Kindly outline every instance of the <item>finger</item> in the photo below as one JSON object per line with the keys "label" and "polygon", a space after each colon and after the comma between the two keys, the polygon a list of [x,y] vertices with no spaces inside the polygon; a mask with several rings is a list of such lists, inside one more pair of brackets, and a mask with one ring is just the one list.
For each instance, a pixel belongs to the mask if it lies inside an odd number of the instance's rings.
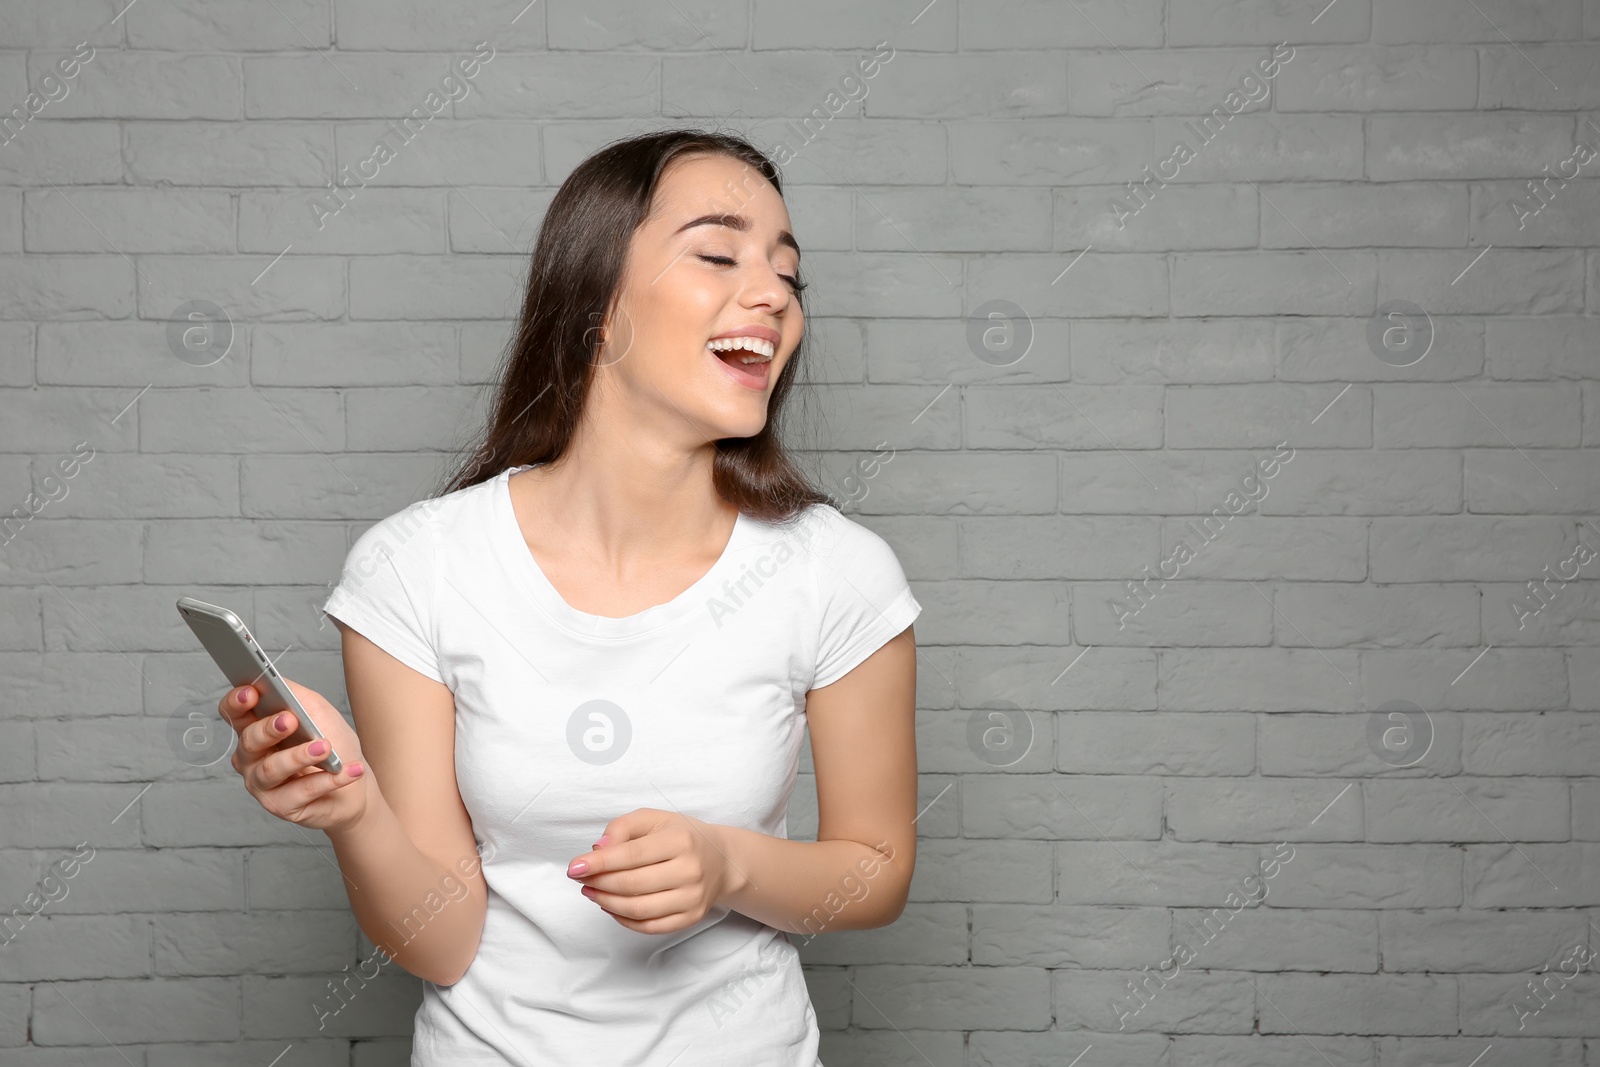
{"label": "finger", "polygon": [[569,876],[575,880],[586,880],[597,875],[621,871],[626,871],[664,862],[677,856],[680,851],[671,839],[662,835],[648,835],[622,844],[607,843],[602,850],[593,850],[574,858],[568,869]]}
{"label": "finger", "polygon": [[246,757],[253,759],[260,758],[293,734],[299,725],[293,712],[281,711],[275,714],[264,717],[244,728],[240,735],[239,747]]}
{"label": "finger", "polygon": [[350,768],[347,764],[346,771],[336,775],[325,771],[316,774],[292,777],[282,784],[263,793],[255,793],[258,799],[268,810],[287,821],[298,822],[306,813],[306,808],[318,799],[338,789],[351,785],[360,780],[349,773]]}
{"label": "finger", "polygon": [[693,902],[696,896],[686,889],[674,889],[638,896],[621,895],[585,887],[582,894],[612,914],[640,921],[664,917],[687,909]]}
{"label": "finger", "polygon": [[219,714],[240,733],[256,719],[255,709],[259,701],[259,694],[251,685],[233,687],[219,702]]}
{"label": "finger", "polygon": [[676,855],[659,862],[625,870],[583,876],[577,879],[582,885],[616,895],[635,897],[689,886],[701,882],[700,872],[690,856]]}
{"label": "finger", "polygon": [[[271,752],[256,763],[253,774],[256,784],[264,790],[276,788],[292,777],[316,770],[315,765],[326,758],[331,746],[327,738],[317,740]],[[352,765],[346,765],[346,770],[351,769]]]}

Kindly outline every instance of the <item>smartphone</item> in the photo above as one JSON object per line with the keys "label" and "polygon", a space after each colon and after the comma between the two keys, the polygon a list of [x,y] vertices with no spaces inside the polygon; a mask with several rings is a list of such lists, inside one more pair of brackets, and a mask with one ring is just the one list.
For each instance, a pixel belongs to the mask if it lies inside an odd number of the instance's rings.
{"label": "smartphone", "polygon": [[[261,692],[256,711],[258,719],[284,711],[292,712],[299,724],[298,731],[289,738],[299,745],[324,737],[238,616],[230,610],[185,596],[176,601],[178,611],[234,687],[253,685]],[[330,742],[328,756],[317,765],[334,774],[342,772],[343,764]]]}

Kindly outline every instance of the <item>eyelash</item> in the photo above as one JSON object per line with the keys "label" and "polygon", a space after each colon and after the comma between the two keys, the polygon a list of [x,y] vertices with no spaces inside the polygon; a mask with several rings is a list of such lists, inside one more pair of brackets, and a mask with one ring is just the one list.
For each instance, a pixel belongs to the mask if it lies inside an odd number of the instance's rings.
{"label": "eyelash", "polygon": [[[727,266],[737,265],[737,261],[728,257],[698,254],[698,258],[704,261]],[[796,294],[800,293],[809,287],[809,283],[801,283],[797,278],[787,275],[780,275],[791,287]]]}

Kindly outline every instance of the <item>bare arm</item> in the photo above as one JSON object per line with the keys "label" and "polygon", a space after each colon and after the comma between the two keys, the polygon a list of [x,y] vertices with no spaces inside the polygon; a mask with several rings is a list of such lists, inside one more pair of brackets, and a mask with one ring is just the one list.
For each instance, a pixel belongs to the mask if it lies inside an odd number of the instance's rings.
{"label": "bare arm", "polygon": [[717,825],[718,843],[733,869],[734,886],[719,902],[776,928],[799,934],[890,925],[904,910],[915,860],[917,775],[915,736],[915,638],[910,626],[841,679],[807,694],[807,709],[819,803],[818,841],[791,841],[740,828]]}
{"label": "bare arm", "polygon": [[449,688],[412,670],[357,632],[340,623],[347,688],[362,751],[370,770],[362,787],[370,791],[363,816],[349,826],[327,831],[337,857],[354,914],[363,932],[407,971],[441,986],[457,983],[476,955],[486,914],[487,895],[470,818],[461,799],[454,771],[454,698]]}

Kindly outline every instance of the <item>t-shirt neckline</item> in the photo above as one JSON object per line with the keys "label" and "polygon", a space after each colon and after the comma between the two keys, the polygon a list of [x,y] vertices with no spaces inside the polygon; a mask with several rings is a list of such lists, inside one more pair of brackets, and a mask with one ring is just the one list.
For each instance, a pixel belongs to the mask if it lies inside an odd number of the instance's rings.
{"label": "t-shirt neckline", "polygon": [[556,625],[579,636],[607,638],[635,637],[667,627],[698,611],[706,610],[704,603],[718,585],[745,541],[750,520],[741,510],[737,515],[733,530],[721,554],[703,576],[670,600],[624,617],[601,616],[579,611],[566,602],[544,573],[524,539],[513,508],[508,479],[514,474],[530,468],[535,464],[525,464],[505,469],[496,479],[493,503],[497,535],[503,539],[505,551],[513,557],[512,568],[539,609]]}

